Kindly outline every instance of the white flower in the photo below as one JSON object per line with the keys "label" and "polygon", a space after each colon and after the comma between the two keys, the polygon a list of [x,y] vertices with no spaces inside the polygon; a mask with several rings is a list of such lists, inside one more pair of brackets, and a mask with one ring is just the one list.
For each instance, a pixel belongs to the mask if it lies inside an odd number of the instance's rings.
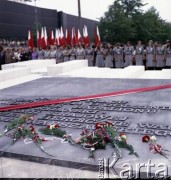
{"label": "white flower", "polygon": [[121,137],[120,135],[121,139],[126,140],[127,139],[126,135],[121,135]]}
{"label": "white flower", "polygon": [[120,141],[122,141],[121,137],[118,137],[118,141],[122,142]]}
{"label": "white flower", "polygon": [[55,128],[55,125],[50,125],[50,128],[48,129],[52,129],[51,130]]}
{"label": "white flower", "polygon": [[154,142],[158,139],[154,136],[151,136],[150,139],[153,143]]}

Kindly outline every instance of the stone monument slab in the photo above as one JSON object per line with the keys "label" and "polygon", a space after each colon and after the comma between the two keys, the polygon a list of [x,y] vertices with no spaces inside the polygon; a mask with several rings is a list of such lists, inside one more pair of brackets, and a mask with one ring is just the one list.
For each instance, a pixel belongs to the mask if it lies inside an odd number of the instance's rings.
{"label": "stone monument slab", "polygon": [[[168,175],[171,175],[171,157],[166,158],[158,154],[153,154],[149,149],[148,144],[142,142],[143,135],[155,135],[159,144],[165,149],[171,150],[171,89],[163,89],[165,90],[152,91],[118,96],[106,98],[79,101],[45,106],[27,109],[4,112],[0,112],[0,132],[4,131],[2,127],[12,119],[22,114],[29,114],[34,115],[35,119],[33,123],[36,128],[44,127],[52,123],[58,123],[68,134],[72,134],[73,139],[76,139],[84,128],[93,129],[96,122],[100,122],[111,121],[116,127],[118,132],[127,134],[128,143],[131,144],[139,155],[139,158],[131,155],[126,150],[122,149],[122,158],[114,166],[114,170],[119,174],[124,169],[128,169],[128,164],[136,175],[139,164],[147,164],[149,161],[156,166],[150,171],[154,175],[157,171],[162,169],[158,166],[162,163],[168,168]],[[171,84],[171,80],[160,80],[116,79],[70,78],[43,78],[5,89],[0,91],[0,106],[23,104],[27,102],[33,102],[46,100],[89,95],[105,93],[128,89],[148,87],[167,84]],[[75,146],[68,143],[61,143],[60,139],[43,143],[43,146],[53,157],[46,154],[37,147],[34,143],[26,144],[22,141],[18,141],[13,145],[8,147],[11,141],[10,137],[4,136],[0,138],[0,152],[4,151],[3,156],[42,163],[77,168],[100,171],[100,166],[112,161],[112,154],[116,151],[108,144],[105,150],[96,150],[94,159],[88,158],[89,152],[80,146]],[[146,174],[146,166],[141,167],[141,174]],[[28,122],[30,125],[32,122]],[[111,169],[106,170],[111,171]]]}

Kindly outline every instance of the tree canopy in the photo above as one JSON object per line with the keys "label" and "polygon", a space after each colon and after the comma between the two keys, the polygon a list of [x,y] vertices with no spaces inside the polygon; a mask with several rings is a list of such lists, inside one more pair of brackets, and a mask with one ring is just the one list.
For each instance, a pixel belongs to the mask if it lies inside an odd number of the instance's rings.
{"label": "tree canopy", "polygon": [[159,14],[156,9],[152,7],[145,12],[142,9],[145,4],[143,4],[142,0],[115,0],[103,17],[101,17],[99,25],[100,32],[102,41],[105,42],[115,43],[116,42],[122,42],[124,43],[129,40],[135,43],[136,41],[141,40],[145,43],[146,43],[151,39],[155,41],[164,41],[167,39],[171,39],[171,23],[167,22],[161,18]]}

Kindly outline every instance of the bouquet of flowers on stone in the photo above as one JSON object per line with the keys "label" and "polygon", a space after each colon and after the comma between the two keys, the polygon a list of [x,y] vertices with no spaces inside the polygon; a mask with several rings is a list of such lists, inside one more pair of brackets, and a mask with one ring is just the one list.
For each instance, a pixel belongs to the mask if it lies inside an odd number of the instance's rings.
{"label": "bouquet of flowers on stone", "polygon": [[130,155],[134,154],[134,155],[138,157],[138,155],[135,151],[133,147],[127,143],[127,139],[126,135],[122,133],[120,135],[116,130],[116,129],[111,122],[106,121],[105,123],[97,123],[95,124],[95,128],[94,130],[84,129],[81,134],[81,137],[78,138],[74,141],[78,144],[81,144],[85,149],[89,149],[90,154],[89,155],[90,158],[93,158],[95,150],[100,149],[105,149],[106,145],[110,143],[115,150],[117,157],[120,158],[122,157],[120,148],[124,148],[128,150]]}
{"label": "bouquet of flowers on stone", "polygon": [[46,127],[39,129],[40,132],[46,135],[53,135],[59,137],[63,137],[66,133],[67,132],[63,131],[60,129],[58,124],[50,124],[52,125],[47,125]]}
{"label": "bouquet of flowers on stone", "polygon": [[149,147],[150,151],[154,154],[159,154],[165,157],[165,158],[169,158],[168,157],[166,157],[170,155],[165,152],[170,152],[167,150],[162,148],[162,146],[156,143],[157,139],[155,136],[150,136],[146,135],[142,137],[142,142],[145,143],[149,143]]}
{"label": "bouquet of flowers on stone", "polygon": [[61,137],[62,138],[62,142],[70,142],[70,143],[75,145],[75,143],[72,138],[71,135],[67,135],[65,131],[61,130],[59,125],[57,124],[53,124],[49,125],[45,126],[47,127],[41,128],[38,130],[43,134],[48,135],[52,135],[57,137]]}
{"label": "bouquet of flowers on stone", "polygon": [[3,133],[1,135],[0,133],[0,137],[4,135],[11,130],[17,128],[25,123],[30,120],[33,120],[33,116],[30,116],[26,114],[21,115],[20,117],[16,118],[7,124],[4,128],[5,129]]}
{"label": "bouquet of flowers on stone", "polygon": [[[5,131],[0,136],[7,135],[5,134],[12,130],[14,131],[8,136],[12,138],[12,141],[6,149],[10,146],[12,145],[19,140],[23,139],[28,140],[25,138],[29,138],[29,142],[33,142],[37,144],[43,152],[44,152],[49,155],[51,155],[47,152],[46,152],[42,145],[43,140],[44,141],[48,141],[44,138],[40,138],[34,127],[32,125],[28,127],[25,127],[24,124],[25,123],[29,120],[33,120],[34,119],[33,116],[23,115],[19,116],[21,117],[15,119],[10,122],[5,126]],[[5,151],[4,149],[3,153]]]}

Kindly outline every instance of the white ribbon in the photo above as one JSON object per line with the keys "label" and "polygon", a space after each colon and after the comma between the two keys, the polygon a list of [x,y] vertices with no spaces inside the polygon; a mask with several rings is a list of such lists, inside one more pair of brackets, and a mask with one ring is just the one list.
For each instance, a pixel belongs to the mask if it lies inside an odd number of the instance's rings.
{"label": "white ribbon", "polygon": [[[56,138],[48,137],[47,138],[43,138],[47,141],[52,141],[57,140],[61,140],[61,138],[57,138],[56,136]],[[26,145],[34,142],[32,139],[25,139],[24,142]]]}
{"label": "white ribbon", "polygon": [[90,150],[92,148],[90,147],[84,147],[87,145],[83,145],[83,148],[87,150]]}

